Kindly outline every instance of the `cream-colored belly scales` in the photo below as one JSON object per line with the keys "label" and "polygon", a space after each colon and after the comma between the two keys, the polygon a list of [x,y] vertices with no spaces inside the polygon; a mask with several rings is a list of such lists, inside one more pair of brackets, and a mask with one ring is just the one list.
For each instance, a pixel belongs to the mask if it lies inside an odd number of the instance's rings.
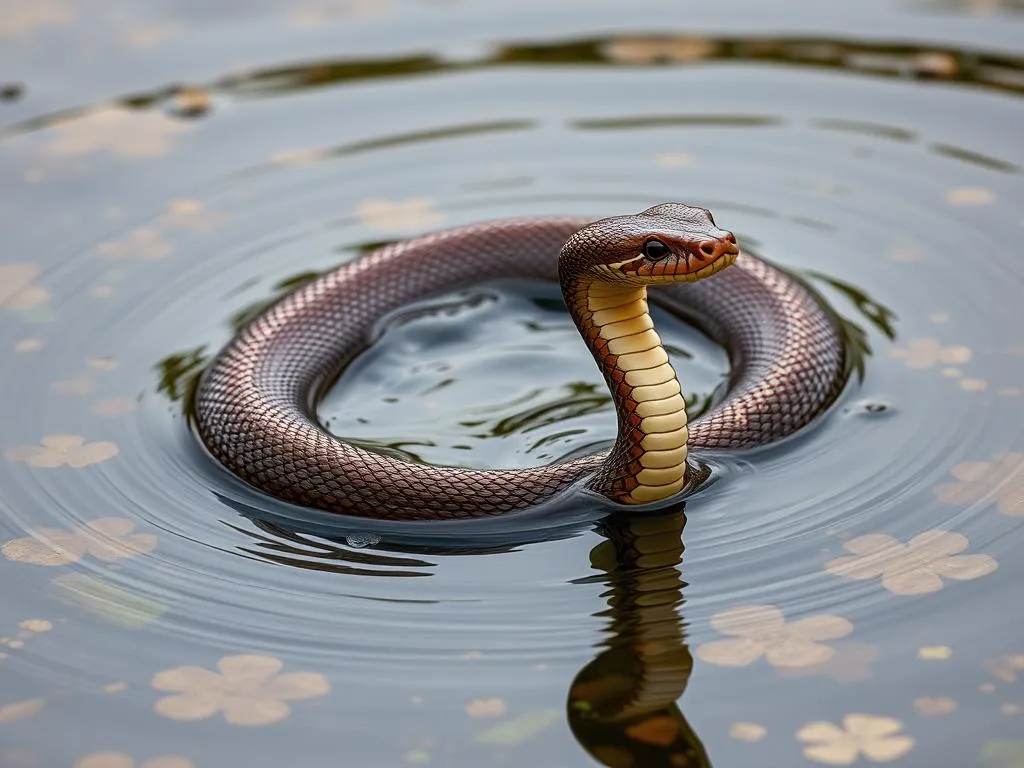
{"label": "cream-colored belly scales", "polygon": [[633,474],[637,485],[628,494],[630,502],[639,503],[661,500],[677,493],[685,483],[688,434],[686,408],[678,380],[650,317],[645,288],[630,289],[594,284],[588,292],[588,306],[593,314],[592,320],[599,329],[601,339],[607,342],[608,354],[615,356],[615,367],[624,373],[624,383],[620,385],[625,400],[633,405],[633,412],[640,422],[632,429],[633,455],[641,468]]}

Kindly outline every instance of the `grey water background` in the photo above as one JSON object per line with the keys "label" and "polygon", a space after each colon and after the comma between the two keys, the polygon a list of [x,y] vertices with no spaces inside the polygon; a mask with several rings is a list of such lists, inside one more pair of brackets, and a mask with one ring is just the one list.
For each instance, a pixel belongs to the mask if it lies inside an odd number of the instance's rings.
{"label": "grey water background", "polygon": [[[1024,766],[1024,643],[1018,550],[1024,534],[1022,167],[1024,163],[1024,6],[1014,2],[564,2],[100,2],[0,0],[0,579],[0,766],[416,765],[713,766],[851,764]],[[845,318],[863,366],[831,413],[795,439],[765,450],[711,459],[712,480],[679,509],[648,520],[625,520],[586,500],[525,518],[443,527],[332,520],[269,500],[230,478],[200,449],[186,419],[193,377],[244,318],[289,288],[382,242],[485,218],[562,213],[595,217],[636,210],[666,199],[703,204],[750,249],[803,276]],[[320,416],[334,433],[423,461],[474,466],[535,466],[611,440],[615,423],[606,391],[551,285],[476,285],[393,318],[322,403]],[[726,353],[678,318],[657,316],[694,414],[722,392]],[[837,560],[861,553],[860,571]]]}

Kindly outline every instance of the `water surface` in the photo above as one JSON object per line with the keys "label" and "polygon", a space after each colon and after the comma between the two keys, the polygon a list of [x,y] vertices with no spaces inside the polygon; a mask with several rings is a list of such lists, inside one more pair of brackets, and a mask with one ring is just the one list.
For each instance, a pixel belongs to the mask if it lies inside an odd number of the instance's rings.
{"label": "water surface", "polygon": [[[0,0],[0,450],[0,545],[0,766],[418,765],[715,766],[854,764],[1020,766],[1024,760],[1024,632],[1020,629],[1024,490],[1022,290],[1024,27],[1020,3],[914,0],[675,4],[331,1],[183,3]],[[843,318],[861,366],[832,412],[794,439],[754,452],[708,458],[712,479],[679,508],[636,519],[579,498],[555,512],[461,525],[393,525],[330,518],[276,502],[231,479],[199,447],[186,416],[195,375],[245,318],[285,291],[377,244],[443,227],[505,216],[628,213],[668,199],[704,205],[750,249],[803,276]],[[321,404],[320,417],[334,433],[422,461],[470,466],[537,466],[611,440],[615,422],[607,394],[552,285],[510,283],[468,287],[392,319]],[[695,415],[719,394],[728,366],[724,350],[664,311],[656,317]]]}

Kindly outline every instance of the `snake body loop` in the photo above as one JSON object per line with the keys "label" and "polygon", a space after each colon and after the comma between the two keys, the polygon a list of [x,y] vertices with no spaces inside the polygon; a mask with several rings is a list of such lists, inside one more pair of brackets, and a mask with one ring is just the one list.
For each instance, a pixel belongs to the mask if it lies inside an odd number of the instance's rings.
{"label": "snake body loop", "polygon": [[[637,486],[627,478],[630,461],[642,473],[636,457],[620,445],[631,412],[618,401],[620,440],[611,451],[538,468],[507,470],[472,470],[415,464],[360,449],[329,434],[315,419],[315,399],[346,363],[369,345],[377,321],[387,313],[416,300],[465,288],[469,284],[508,278],[558,280],[561,253],[563,293],[617,400],[615,375],[588,335],[587,312],[565,271],[583,257],[566,254],[567,243],[580,241],[580,232],[591,232],[590,246],[600,251],[602,237],[616,237],[615,222],[602,229],[576,218],[529,218],[494,221],[446,230],[380,248],[309,283],[250,322],[216,357],[201,379],[196,398],[196,426],[210,452],[241,479],[281,499],[332,512],[388,519],[445,520],[506,513],[537,505],[585,478],[596,478],[590,486],[621,500]],[[743,253],[728,270],[700,282],[657,285],[650,298],[689,318],[728,349],[732,371],[726,396],[699,419],[683,427],[685,446],[702,451],[739,449],[763,445],[786,436],[806,425],[832,403],[845,384],[844,347],[832,315],[798,282],[759,259]],[[622,217],[622,228],[659,222],[657,213],[645,220]],[[615,260],[616,280],[627,269]]]}

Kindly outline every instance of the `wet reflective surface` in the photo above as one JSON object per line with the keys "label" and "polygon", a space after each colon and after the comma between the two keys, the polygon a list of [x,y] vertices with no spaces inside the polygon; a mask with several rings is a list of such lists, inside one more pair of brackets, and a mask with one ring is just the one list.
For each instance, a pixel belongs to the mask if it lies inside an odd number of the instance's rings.
{"label": "wet reflective surface", "polygon": [[[1020,630],[1024,505],[1022,257],[1024,18],[1016,2],[721,3],[669,4],[420,2],[117,3],[0,0],[0,488],[0,766],[109,766],[326,765],[714,766],[855,764],[1019,766],[1024,758],[1024,631]],[[516,215],[604,215],[637,210],[665,199],[703,204],[749,248],[802,275],[845,319],[862,364],[834,411],[796,438],[760,451],[706,457],[712,478],[680,508],[633,520],[583,498],[544,514],[467,524],[401,525],[335,519],[274,502],[233,480],[199,448],[186,417],[194,375],[243,320],[274,297],[376,244],[448,225]],[[608,442],[615,432],[608,396],[552,285],[474,285],[391,320],[323,402],[319,415],[334,433],[423,461],[471,466],[534,466]],[[727,354],[679,319],[656,316],[694,415],[721,391]]]}

